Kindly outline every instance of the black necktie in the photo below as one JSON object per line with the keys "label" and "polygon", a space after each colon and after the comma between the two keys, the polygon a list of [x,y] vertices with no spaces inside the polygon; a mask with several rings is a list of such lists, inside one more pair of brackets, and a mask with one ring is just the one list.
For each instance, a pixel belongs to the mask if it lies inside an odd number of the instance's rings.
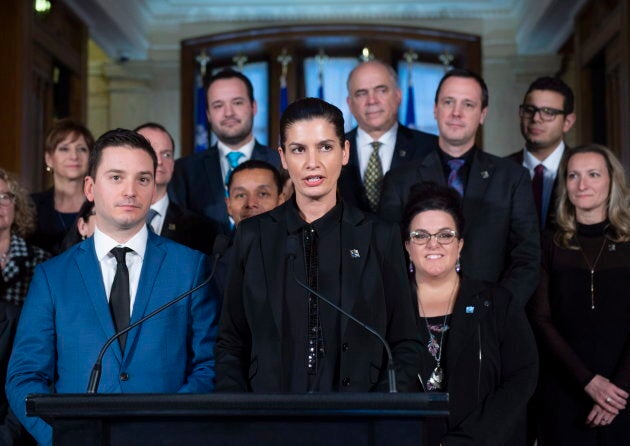
{"label": "black necktie", "polygon": [[[127,252],[133,251],[129,248],[123,247],[117,247],[110,250],[116,259],[117,263],[115,276],[112,284],[109,303],[112,316],[116,331],[117,333],[129,325],[130,315],[130,301],[129,278],[129,272],[127,267],[125,258]],[[119,337],[119,341],[121,349],[124,353],[126,338],[126,334]]]}

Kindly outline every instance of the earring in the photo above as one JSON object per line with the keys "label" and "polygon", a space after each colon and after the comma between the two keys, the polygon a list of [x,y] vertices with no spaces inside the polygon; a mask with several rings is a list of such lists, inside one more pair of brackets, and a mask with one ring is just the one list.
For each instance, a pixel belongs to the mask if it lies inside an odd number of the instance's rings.
{"label": "earring", "polygon": [[81,237],[82,240],[86,240],[87,236],[86,238],[86,235],[82,234]]}
{"label": "earring", "polygon": [[45,170],[47,171],[45,172],[50,172],[52,171],[51,167],[47,165]]}
{"label": "earring", "polygon": [[415,270],[412,261],[410,261],[409,264],[409,269],[408,267],[409,273],[414,273]]}
{"label": "earring", "polygon": [[455,269],[458,274],[461,270],[461,264],[459,255],[455,266]]}

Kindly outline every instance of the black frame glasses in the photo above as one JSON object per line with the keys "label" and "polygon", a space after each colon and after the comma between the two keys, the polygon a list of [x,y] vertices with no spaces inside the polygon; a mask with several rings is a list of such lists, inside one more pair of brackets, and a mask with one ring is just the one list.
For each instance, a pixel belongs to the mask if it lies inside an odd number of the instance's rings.
{"label": "black frame glasses", "polygon": [[533,119],[537,112],[538,113],[542,121],[548,122],[552,121],[559,115],[564,115],[566,114],[564,110],[557,109],[549,107],[537,107],[533,105],[527,104],[521,104],[519,107],[519,112],[520,116],[529,119]]}
{"label": "black frame glasses", "polygon": [[446,245],[450,244],[457,239],[458,235],[457,231],[451,230],[442,230],[436,233],[432,234],[422,230],[418,230],[409,232],[409,238],[414,244],[419,245],[424,245],[428,244],[431,239],[434,237],[438,244],[442,245]]}

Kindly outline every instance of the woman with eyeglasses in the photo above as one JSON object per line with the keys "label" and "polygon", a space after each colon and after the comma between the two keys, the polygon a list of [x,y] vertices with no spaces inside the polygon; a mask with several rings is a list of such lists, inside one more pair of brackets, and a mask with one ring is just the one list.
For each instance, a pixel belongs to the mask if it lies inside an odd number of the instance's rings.
{"label": "woman with eyeglasses", "polygon": [[48,258],[49,254],[37,247],[31,245],[23,239],[35,228],[35,212],[27,193],[7,171],[0,168],[0,444],[14,444],[9,442],[25,433],[13,418],[7,419],[8,406],[4,389],[7,368],[16,327],[22,305],[34,272],[35,266]]}
{"label": "woman with eyeglasses", "polygon": [[58,254],[62,249],[62,242],[66,234],[73,226],[79,210],[85,199],[83,191],[83,182],[88,169],[89,154],[94,144],[94,140],[90,131],[80,123],[69,119],[62,119],[54,124],[47,136],[45,142],[45,157],[46,169],[52,176],[53,186],[46,191],[33,194],[32,198],[35,204],[37,213],[37,227],[30,240],[35,245],[40,247],[53,254]]}
{"label": "woman with eyeglasses", "polygon": [[525,410],[527,402],[534,390],[537,374],[537,354],[533,336],[523,311],[511,305],[511,293],[504,288],[468,278],[460,266],[459,258],[464,242],[461,236],[464,228],[460,197],[455,190],[430,183],[420,183],[412,188],[403,216],[405,247],[409,255],[410,281],[417,305],[417,330],[424,347],[421,351],[421,366],[418,372],[418,388],[425,392],[448,392],[450,396],[450,413],[446,424],[437,424],[431,428],[431,438],[427,445],[519,445],[525,443]]}
{"label": "woman with eyeglasses", "polygon": [[630,194],[622,165],[607,147],[591,144],[571,149],[561,163],[559,171],[559,199],[557,207],[557,231],[544,234],[541,283],[528,306],[530,320],[539,343],[541,373],[534,403],[539,445],[625,445],[630,443],[630,414],[627,406],[630,389]]}

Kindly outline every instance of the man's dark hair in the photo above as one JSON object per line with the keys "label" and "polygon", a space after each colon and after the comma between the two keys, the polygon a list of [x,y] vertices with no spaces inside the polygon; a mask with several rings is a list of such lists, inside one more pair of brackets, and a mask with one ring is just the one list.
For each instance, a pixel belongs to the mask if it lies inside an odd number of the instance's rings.
{"label": "man's dark hair", "polygon": [[426,211],[442,211],[448,213],[453,218],[458,234],[458,238],[461,238],[464,230],[464,218],[462,208],[462,201],[460,195],[455,189],[448,187],[439,185],[434,182],[425,182],[427,181],[416,184],[411,187],[410,194],[404,209],[401,227],[403,240],[409,239],[410,225],[415,216]]}
{"label": "man's dark hair", "polygon": [[525,95],[524,102],[527,96],[534,90],[551,91],[555,92],[563,96],[564,99],[563,104],[563,112],[566,114],[571,114],[574,110],[574,95],[572,90],[565,82],[558,78],[546,76],[537,79],[530,85]]}
{"label": "man's dark hair", "polygon": [[173,150],[175,149],[175,144],[174,140],[172,136],[164,126],[158,123],[152,122],[147,122],[145,123],[140,125],[133,129],[134,132],[138,132],[143,129],[152,129],[161,131],[165,133],[169,138],[170,139]]}
{"label": "man's dark hair", "polygon": [[230,68],[226,68],[219,71],[205,80],[205,87],[206,97],[210,87],[215,81],[225,79],[239,79],[245,84],[250,102],[253,102],[254,100],[253,86],[251,82],[245,75],[240,72]]}
{"label": "man's dark hair", "polygon": [[304,98],[296,101],[289,105],[284,112],[280,120],[280,143],[283,151],[285,151],[286,133],[288,128],[297,122],[311,120],[318,118],[322,118],[334,126],[336,134],[342,147],[345,140],[344,121],[343,114],[336,106],[317,98]]}
{"label": "man's dark hair", "polygon": [[282,192],[283,187],[283,183],[282,178],[279,171],[274,166],[267,162],[260,160],[255,160],[251,159],[242,163],[235,168],[234,169],[228,179],[227,187],[228,193],[231,189],[232,183],[234,176],[238,173],[246,170],[261,169],[267,170],[271,172],[279,194]]}
{"label": "man's dark hair", "polygon": [[95,179],[96,171],[101,159],[103,150],[109,147],[119,147],[126,146],[145,151],[151,157],[153,164],[153,170],[154,176],[157,166],[157,157],[152,147],[146,138],[132,130],[119,128],[109,131],[100,136],[95,143],[93,150],[90,152],[89,165],[89,175]]}
{"label": "man's dark hair", "polygon": [[468,78],[473,79],[477,82],[480,87],[482,95],[482,109],[486,108],[489,103],[489,95],[487,86],[483,78],[476,73],[470,70],[466,69],[458,68],[454,68],[446,73],[442,78],[439,83],[436,91],[434,100],[436,105],[438,102],[439,94],[443,84],[447,79],[453,77]]}

